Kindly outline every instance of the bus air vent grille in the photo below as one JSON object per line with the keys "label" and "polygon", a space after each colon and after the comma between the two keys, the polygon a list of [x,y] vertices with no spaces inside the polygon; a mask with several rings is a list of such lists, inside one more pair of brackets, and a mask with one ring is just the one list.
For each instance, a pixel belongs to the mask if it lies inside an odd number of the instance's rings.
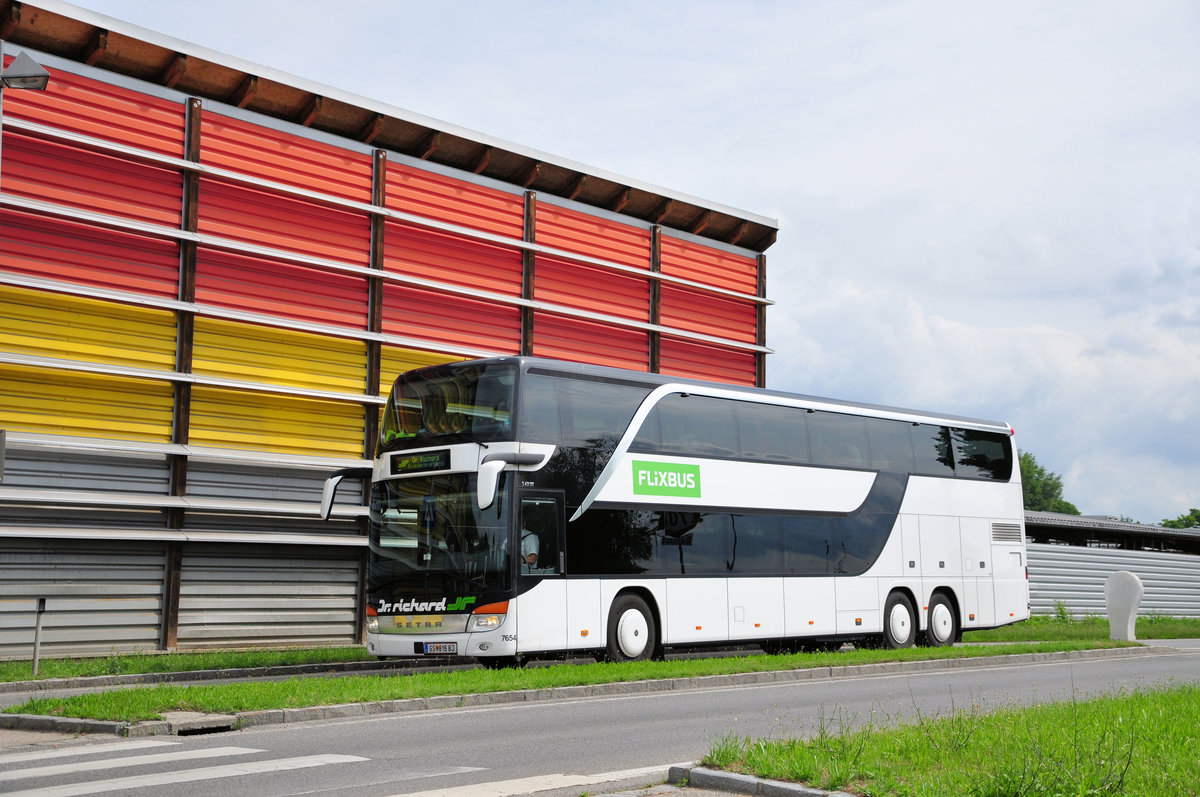
{"label": "bus air vent grille", "polygon": [[1022,534],[1020,525],[1015,523],[992,523],[992,538],[994,542],[1001,542],[1018,543],[1022,542]]}

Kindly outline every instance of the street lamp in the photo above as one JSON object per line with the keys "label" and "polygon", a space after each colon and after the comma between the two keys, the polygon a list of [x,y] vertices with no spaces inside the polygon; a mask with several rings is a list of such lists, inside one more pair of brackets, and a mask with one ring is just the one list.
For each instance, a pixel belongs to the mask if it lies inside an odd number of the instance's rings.
{"label": "street lamp", "polygon": [[0,84],[3,88],[20,89],[45,90],[49,82],[49,72],[35,61],[23,51],[18,54],[7,68],[3,67],[2,59],[3,55],[3,45],[0,41]]}
{"label": "street lamp", "polygon": [[[49,82],[49,72],[24,52],[20,52],[5,69],[4,64],[4,41],[0,39],[0,146],[2,146],[3,130],[3,93],[6,88],[16,90],[30,89],[35,90],[45,90]],[[0,168],[3,162],[0,156]]]}

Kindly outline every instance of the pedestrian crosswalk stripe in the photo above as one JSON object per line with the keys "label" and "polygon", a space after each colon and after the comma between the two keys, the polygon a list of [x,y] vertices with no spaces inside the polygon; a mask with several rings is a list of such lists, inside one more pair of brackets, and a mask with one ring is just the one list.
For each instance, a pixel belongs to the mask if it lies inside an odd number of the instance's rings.
{"label": "pedestrian crosswalk stripe", "polygon": [[324,754],[273,760],[244,762],[236,764],[126,777],[107,780],[42,788],[10,793],[8,797],[70,797],[122,790],[259,774],[369,760],[358,756]]}
{"label": "pedestrian crosswalk stripe", "polygon": [[179,746],[183,742],[156,740],[133,740],[135,741],[92,744],[76,744],[50,750],[39,750],[17,753],[0,753],[0,764],[6,764],[66,757],[93,755],[110,752],[171,746]]}
{"label": "pedestrian crosswalk stripe", "polygon": [[123,768],[136,766],[224,756],[241,755],[264,752],[260,749],[237,747],[215,747],[126,757],[102,761],[77,761],[65,764],[17,769],[0,772],[0,782],[55,776],[80,772],[91,772],[99,770]]}

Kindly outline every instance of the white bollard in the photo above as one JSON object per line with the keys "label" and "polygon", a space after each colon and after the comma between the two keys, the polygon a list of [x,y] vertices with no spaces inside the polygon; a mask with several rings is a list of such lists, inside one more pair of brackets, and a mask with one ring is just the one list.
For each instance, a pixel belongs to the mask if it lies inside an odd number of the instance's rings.
{"label": "white bollard", "polygon": [[1105,586],[1105,594],[1110,630],[1110,639],[1121,641],[1136,641],[1135,625],[1138,607],[1144,594],[1144,590],[1140,577],[1129,571],[1117,571],[1108,577]]}

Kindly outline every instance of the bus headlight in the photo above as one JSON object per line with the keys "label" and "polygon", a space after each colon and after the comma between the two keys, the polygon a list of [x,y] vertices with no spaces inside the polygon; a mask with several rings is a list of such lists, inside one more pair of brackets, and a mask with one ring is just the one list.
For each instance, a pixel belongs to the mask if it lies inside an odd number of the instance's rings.
{"label": "bus headlight", "polygon": [[481,606],[475,609],[469,619],[467,627],[467,632],[476,632],[491,631],[499,628],[506,619],[509,604],[505,601]]}
{"label": "bus headlight", "polygon": [[377,613],[373,607],[368,606],[366,609],[366,632],[370,634],[379,634],[379,623]]}

